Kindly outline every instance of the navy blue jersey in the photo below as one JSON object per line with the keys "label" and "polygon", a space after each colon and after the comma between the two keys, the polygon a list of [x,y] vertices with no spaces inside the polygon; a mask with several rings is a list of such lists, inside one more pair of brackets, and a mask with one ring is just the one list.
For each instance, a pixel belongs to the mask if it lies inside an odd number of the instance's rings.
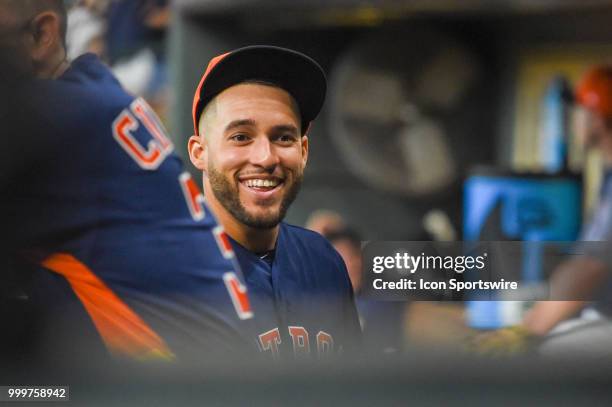
{"label": "navy blue jersey", "polygon": [[11,231],[22,256],[37,263],[27,290],[30,300],[45,308],[51,328],[62,341],[85,337],[91,339],[89,352],[95,352],[96,344],[114,354],[137,358],[158,357],[170,359],[216,354],[242,344],[256,351],[248,325],[252,315],[242,277],[234,266],[231,253],[219,246],[222,231],[207,208],[198,187],[173,151],[173,145],[156,116],[144,101],[127,94],[105,66],[94,56],[90,54],[77,58],[59,80],[36,82],[37,133],[20,136],[32,143],[43,143],[45,147],[10,193],[11,203],[4,214],[16,220]]}
{"label": "navy blue jersey", "polygon": [[273,259],[269,262],[232,240],[232,244],[246,280],[250,298],[256,313],[255,322],[258,332],[257,338],[260,350],[275,357],[320,357],[327,353],[337,354],[352,347],[360,341],[360,328],[354,304],[351,284],[342,258],[322,236],[309,230],[281,223]]}

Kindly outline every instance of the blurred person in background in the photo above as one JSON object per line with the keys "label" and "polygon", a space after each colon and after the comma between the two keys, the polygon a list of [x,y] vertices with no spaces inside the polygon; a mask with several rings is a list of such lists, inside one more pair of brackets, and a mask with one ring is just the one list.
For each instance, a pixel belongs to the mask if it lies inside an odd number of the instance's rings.
{"label": "blurred person in background", "polygon": [[[210,361],[255,350],[249,324],[252,312],[241,276],[221,242],[222,231],[208,211],[198,187],[184,169],[160,123],[145,102],[126,93],[106,67],[93,54],[86,54],[69,63],[65,50],[66,11],[61,0],[0,0],[0,28],[3,59],[11,62],[11,76],[27,78],[12,103],[27,99],[28,103],[11,110],[12,153],[19,157],[18,166],[11,166],[11,177],[2,183],[1,221],[7,245],[2,246],[12,269],[2,269],[2,280],[16,287],[5,294],[24,306],[13,308],[37,326],[22,330],[36,336],[38,355],[16,355],[63,366],[67,363],[106,361],[111,355],[119,359],[187,362]],[[2,337],[11,333],[10,326],[3,321]]]}
{"label": "blurred person in background", "polygon": [[322,235],[331,243],[342,258],[347,268],[353,289],[356,295],[360,292],[362,284],[362,275],[361,238],[357,232],[351,228],[347,227],[338,227],[324,232]]}
{"label": "blurred person in background", "polygon": [[145,48],[151,49],[159,59],[164,57],[164,48],[163,41],[170,18],[170,6],[168,0],[110,0],[106,12],[108,24],[113,29],[106,31],[106,41],[108,48],[108,54],[109,62],[113,65],[125,58],[130,58]]}
{"label": "blurred person in background", "polygon": [[[25,143],[24,135],[35,134],[36,129],[29,125],[34,121],[28,114],[32,111],[31,100],[26,92],[30,86],[30,78],[26,63],[19,56],[22,52],[16,40],[25,28],[15,24],[10,15],[0,12],[0,121],[3,125],[4,145],[0,152],[0,204],[5,205],[9,198],[7,194],[13,183],[24,180],[17,178],[26,166],[24,158],[40,151],[36,147],[39,143]],[[13,258],[14,254],[12,231],[7,221],[11,215],[3,212],[0,215],[0,322],[2,326],[2,334],[0,334],[0,358],[3,362],[22,360],[23,353],[30,352],[38,346],[34,336],[36,332],[32,327],[37,326],[37,317],[22,299],[23,291],[21,285],[26,278],[17,271]]]}
{"label": "blurred person in background", "polygon": [[69,60],[75,59],[83,54],[91,52],[102,58],[106,53],[105,37],[106,31],[106,24],[104,16],[110,0],[79,0],[68,10],[67,21],[67,25],[66,46]]}
{"label": "blurred person in background", "polygon": [[407,305],[404,301],[382,301],[364,297],[362,293],[363,276],[361,247],[363,238],[353,229],[345,225],[322,234],[333,246],[343,259],[348,271],[355,294],[355,300],[363,333],[363,344],[366,350],[376,353],[394,353],[403,351],[404,337],[404,316]]}
{"label": "blurred person in background", "polygon": [[326,89],[326,79],[320,66],[308,56],[289,49],[269,46],[250,46],[226,53],[211,60],[194,95],[193,120],[195,135],[190,138],[188,148],[192,164],[202,172],[206,199],[226,230],[245,276],[257,315],[255,320],[259,334],[257,338],[262,351],[274,358],[315,358],[341,354],[360,340],[360,330],[354,305],[351,284],[342,259],[320,234],[282,222],[287,210],[298,194],[308,156],[308,129],[323,105]]}
{"label": "blurred person in background", "polygon": [[340,230],[346,228],[346,222],[340,214],[334,211],[326,209],[320,209],[311,213],[305,224],[305,228],[316,232],[322,235],[325,235],[336,230]]}
{"label": "blurred person in background", "polygon": [[108,5],[105,16],[108,28],[105,33],[106,57],[115,75],[128,92],[144,97],[165,123],[170,95],[170,89],[166,56],[166,30],[171,17],[171,9],[169,0],[112,0]]}
{"label": "blurred person in background", "polygon": [[68,27],[67,36],[68,58],[72,60],[85,53],[90,52],[97,55],[110,66],[114,74],[122,85],[129,93],[144,97],[158,115],[165,123],[170,95],[167,69],[165,36],[171,13],[168,0],[79,0],[74,2],[68,13]]}
{"label": "blurred person in background", "polygon": [[[597,66],[588,71],[582,78],[575,90],[576,111],[574,116],[575,133],[586,147],[600,151],[604,164],[604,176],[601,186],[599,200],[590,220],[585,224],[581,233],[579,247],[582,254],[560,264],[552,274],[550,284],[554,298],[568,301],[539,301],[526,315],[522,324],[477,337],[475,343],[477,349],[484,352],[499,353],[522,351],[528,349],[530,343],[539,343],[546,338],[540,350],[546,354],[577,356],[590,354],[594,356],[612,356],[612,285],[609,277],[612,264],[612,161],[612,66]],[[568,321],[565,328],[574,328],[570,334],[555,336],[550,334],[564,332],[564,321]],[[591,307],[588,300],[595,300]],[[579,316],[577,319],[567,320]]]}

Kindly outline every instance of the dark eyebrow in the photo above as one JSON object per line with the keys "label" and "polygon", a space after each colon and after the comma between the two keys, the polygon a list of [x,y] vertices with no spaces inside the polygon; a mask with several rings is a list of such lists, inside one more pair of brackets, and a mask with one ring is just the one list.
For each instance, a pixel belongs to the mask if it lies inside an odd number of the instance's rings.
{"label": "dark eyebrow", "polygon": [[254,120],[248,119],[243,119],[239,120],[235,120],[231,122],[226,126],[225,131],[226,132],[235,128],[243,126],[255,126],[256,124]]}
{"label": "dark eyebrow", "polygon": [[[225,133],[233,129],[244,126],[256,126],[256,122],[251,119],[241,119],[239,120],[235,120],[229,123],[225,128]],[[298,134],[299,130],[296,126],[288,124],[284,125],[277,125],[272,128],[273,132],[277,133],[284,132],[289,132],[293,134]]]}

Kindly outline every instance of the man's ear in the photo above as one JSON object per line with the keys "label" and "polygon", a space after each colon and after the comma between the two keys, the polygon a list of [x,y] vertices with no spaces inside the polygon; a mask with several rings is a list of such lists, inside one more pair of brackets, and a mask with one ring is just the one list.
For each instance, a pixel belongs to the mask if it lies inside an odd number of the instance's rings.
{"label": "man's ear", "polygon": [[201,171],[205,171],[207,167],[206,147],[205,143],[202,143],[200,136],[192,135],[188,141],[188,149],[190,160],[195,167]]}
{"label": "man's ear", "polygon": [[32,20],[30,28],[33,38],[33,42],[31,50],[31,58],[38,64],[44,64],[52,56],[63,46],[60,17],[55,12],[47,11],[39,14]]}
{"label": "man's ear", "polygon": [[313,122],[312,121],[308,123],[308,125],[301,138],[302,159],[303,163],[303,167],[305,168],[307,163],[309,150],[309,142],[308,135],[312,127]]}
{"label": "man's ear", "polygon": [[305,168],[307,163],[309,148],[309,142],[308,137],[306,134],[301,137],[301,141],[302,157],[303,167]]}

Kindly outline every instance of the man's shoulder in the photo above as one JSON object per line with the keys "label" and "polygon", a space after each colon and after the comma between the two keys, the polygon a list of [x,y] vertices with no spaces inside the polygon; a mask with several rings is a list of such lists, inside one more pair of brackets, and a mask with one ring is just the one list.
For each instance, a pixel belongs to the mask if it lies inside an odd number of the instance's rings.
{"label": "man's shoulder", "polygon": [[324,286],[334,292],[340,289],[343,293],[350,288],[350,284],[344,263],[341,257],[328,240],[318,233],[304,228],[287,224],[283,224],[285,236],[284,248],[287,255],[297,261],[301,268],[307,274],[318,281],[317,285],[319,288]]}
{"label": "man's shoulder", "polygon": [[121,90],[121,85],[108,66],[106,66],[95,54],[84,54],[72,61],[70,66],[66,72],[58,79],[60,82],[94,86],[115,87]]}
{"label": "man's shoulder", "polygon": [[316,245],[320,245],[327,248],[332,248],[331,244],[324,237],[318,233],[308,229],[299,226],[293,225],[283,222],[281,225],[288,237],[312,244]]}
{"label": "man's shoulder", "polygon": [[305,255],[316,256],[314,258],[320,261],[330,261],[336,263],[338,263],[339,255],[327,239],[318,233],[301,227],[289,224],[283,222],[281,227],[284,229],[285,239],[290,245],[299,246]]}
{"label": "man's shoulder", "polygon": [[43,119],[47,118],[59,132],[64,134],[73,132],[78,133],[107,131],[111,123],[120,112],[129,107],[134,100],[133,96],[128,94],[117,81],[108,68],[93,55],[84,55],[73,62],[70,68],[58,80],[41,80],[36,85],[33,103]]}
{"label": "man's shoulder", "polygon": [[41,84],[41,88],[44,93],[44,98],[48,98],[55,102],[54,110],[67,113],[96,111],[98,115],[105,110],[121,110],[135,99],[125,91],[109,69],[94,54],[86,54],[73,61],[69,69],[60,77],[56,80],[48,80]]}

